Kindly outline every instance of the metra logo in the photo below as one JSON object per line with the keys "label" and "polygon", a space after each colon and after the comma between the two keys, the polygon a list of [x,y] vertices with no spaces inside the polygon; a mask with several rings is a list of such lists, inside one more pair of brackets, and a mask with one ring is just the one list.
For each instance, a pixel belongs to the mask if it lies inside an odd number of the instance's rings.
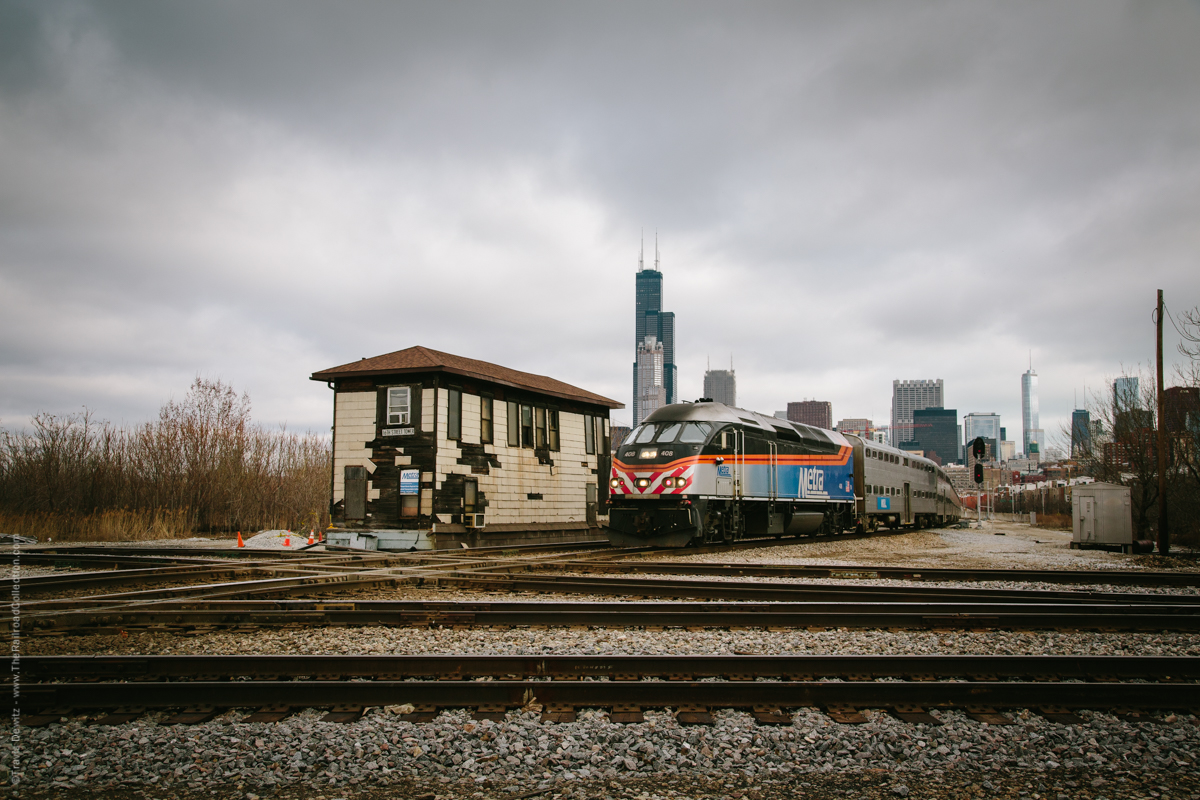
{"label": "metra logo", "polygon": [[799,493],[801,497],[806,497],[819,493],[824,494],[824,470],[815,467],[807,468],[800,468],[799,487]]}

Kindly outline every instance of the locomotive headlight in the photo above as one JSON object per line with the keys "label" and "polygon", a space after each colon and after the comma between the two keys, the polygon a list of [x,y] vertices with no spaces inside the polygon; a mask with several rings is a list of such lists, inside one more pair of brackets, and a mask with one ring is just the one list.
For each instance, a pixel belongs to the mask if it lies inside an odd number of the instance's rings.
{"label": "locomotive headlight", "polygon": [[616,478],[612,478],[610,481],[610,486],[613,488],[618,488],[622,485],[620,479]]}
{"label": "locomotive headlight", "polygon": [[662,486],[668,488],[673,488],[676,484],[675,479],[671,477],[667,477],[662,480]]}
{"label": "locomotive headlight", "polygon": [[639,488],[645,488],[649,486],[649,480],[645,478],[639,478],[636,483]]}
{"label": "locomotive headlight", "polygon": [[652,459],[657,457],[657,449],[646,449],[640,451],[639,456],[640,459]]}

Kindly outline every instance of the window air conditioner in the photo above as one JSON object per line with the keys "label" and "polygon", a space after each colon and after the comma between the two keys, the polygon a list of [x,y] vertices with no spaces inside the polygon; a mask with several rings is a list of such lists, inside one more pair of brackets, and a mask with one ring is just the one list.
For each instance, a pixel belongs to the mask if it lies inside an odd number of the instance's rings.
{"label": "window air conditioner", "polygon": [[485,525],[485,513],[469,513],[464,515],[464,523],[467,528],[483,528]]}

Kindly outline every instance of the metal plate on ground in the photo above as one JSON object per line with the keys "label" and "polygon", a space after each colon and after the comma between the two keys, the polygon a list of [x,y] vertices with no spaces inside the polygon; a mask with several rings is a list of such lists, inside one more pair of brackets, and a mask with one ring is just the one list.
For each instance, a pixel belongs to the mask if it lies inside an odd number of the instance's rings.
{"label": "metal plate on ground", "polygon": [[1037,709],[1037,713],[1049,721],[1061,724],[1065,724],[1074,725],[1083,724],[1083,719],[1073,712],[1066,708],[1061,706],[1042,706]]}
{"label": "metal plate on ground", "polygon": [[285,705],[271,705],[262,707],[241,720],[243,723],[269,723],[278,722],[284,719],[292,713],[292,707]]}
{"label": "metal plate on ground", "polygon": [[43,727],[50,724],[59,722],[64,717],[70,716],[74,709],[63,707],[46,709],[35,714],[22,714],[20,718],[20,725],[31,728],[38,727]]}
{"label": "metal plate on ground", "polygon": [[574,706],[561,704],[549,704],[543,708],[540,721],[545,722],[568,723],[576,721],[576,711]]}
{"label": "metal plate on ground", "polygon": [[144,707],[122,707],[111,713],[101,717],[94,722],[95,725],[119,725],[131,722],[144,714],[146,710]]}
{"label": "metal plate on ground", "polygon": [[415,704],[411,713],[398,715],[402,721],[417,723],[423,723],[432,722],[438,715],[438,707],[433,705],[423,704]]}
{"label": "metal plate on ground", "polygon": [[486,720],[496,722],[504,722],[507,712],[507,708],[502,705],[481,705],[476,708],[472,715],[474,719],[482,721]]}
{"label": "metal plate on ground", "polygon": [[787,725],[791,724],[791,716],[783,712],[779,707],[765,706],[755,706],[752,711],[752,715],[759,724],[768,725]]}
{"label": "metal plate on ground", "polygon": [[891,713],[900,720],[914,724],[920,723],[934,725],[942,725],[941,721],[932,715],[924,708],[920,706],[903,704],[903,705],[898,704],[891,709]]}
{"label": "metal plate on ground", "polygon": [[347,705],[335,705],[331,709],[320,721],[324,722],[351,723],[358,721],[362,716],[365,710],[365,706],[349,704]]}
{"label": "metal plate on ground", "polygon": [[610,720],[615,723],[626,724],[644,723],[644,716],[640,706],[625,704],[616,704],[612,706],[610,714]]}
{"label": "metal plate on ground", "polygon": [[714,724],[714,720],[708,708],[702,705],[688,704],[680,706],[676,714],[677,721],[682,725],[710,725]]}
{"label": "metal plate on ground", "polygon": [[863,724],[868,721],[864,715],[855,708],[851,706],[843,704],[831,704],[825,709],[825,713],[836,722],[843,724]]}

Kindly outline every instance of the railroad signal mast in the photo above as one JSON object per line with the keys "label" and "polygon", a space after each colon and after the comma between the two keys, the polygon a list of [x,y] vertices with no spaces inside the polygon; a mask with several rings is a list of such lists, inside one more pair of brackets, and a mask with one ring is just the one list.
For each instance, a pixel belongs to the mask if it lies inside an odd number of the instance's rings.
{"label": "railroad signal mast", "polygon": [[976,437],[971,444],[972,454],[974,459],[973,474],[973,479],[977,486],[977,528],[982,529],[982,514],[980,485],[983,481],[984,475],[982,460],[986,452],[985,440],[981,437]]}

